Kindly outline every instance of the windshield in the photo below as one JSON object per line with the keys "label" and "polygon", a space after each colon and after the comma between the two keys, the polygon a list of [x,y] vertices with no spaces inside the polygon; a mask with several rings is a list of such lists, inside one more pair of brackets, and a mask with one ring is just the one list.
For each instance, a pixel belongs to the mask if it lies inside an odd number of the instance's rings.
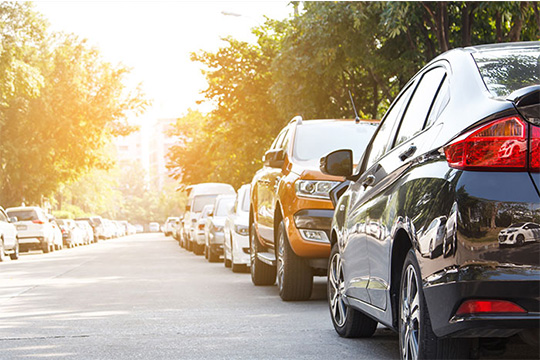
{"label": "windshield", "polygon": [[499,97],[506,96],[517,90],[528,86],[540,84],[540,46],[524,48],[515,48],[486,51],[475,53],[473,55],[482,77],[489,91],[495,96]]}
{"label": "windshield", "polygon": [[204,207],[204,206],[213,204],[217,196],[218,195],[201,195],[199,196],[195,196],[193,200],[192,211],[195,212],[201,212]]}
{"label": "windshield", "polygon": [[10,217],[15,217],[20,221],[28,221],[39,220],[37,213],[33,210],[22,210],[18,211],[8,211],[9,218]]}
{"label": "windshield", "polygon": [[221,199],[217,205],[217,210],[216,208],[215,216],[227,216],[227,212],[230,210],[234,203],[235,198],[224,198],[226,199]]}
{"label": "windshield", "polygon": [[341,149],[349,149],[353,150],[354,163],[358,162],[373,134],[376,129],[376,125],[363,123],[357,124],[351,121],[338,121],[340,122],[310,123],[312,124],[305,123],[297,127],[295,138],[294,152],[293,156],[298,160],[305,161],[318,161],[323,156],[333,151]]}

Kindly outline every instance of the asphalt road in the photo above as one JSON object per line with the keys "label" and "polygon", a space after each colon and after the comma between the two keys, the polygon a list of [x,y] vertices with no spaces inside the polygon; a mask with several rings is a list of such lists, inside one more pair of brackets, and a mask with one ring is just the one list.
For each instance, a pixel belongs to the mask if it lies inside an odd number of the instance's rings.
{"label": "asphalt road", "polygon": [[[312,300],[305,302],[281,302],[275,286],[253,287],[248,273],[234,274],[221,263],[208,263],[205,259],[180,248],[175,241],[160,234],[141,234],[47,254],[36,253],[23,254],[19,260],[0,263],[0,359],[38,358],[69,359],[392,359],[399,357],[397,334],[380,326],[373,338],[357,340],[342,339],[337,336],[330,322],[325,293],[326,279],[316,278]],[[538,358],[537,351],[515,340],[506,355],[492,357],[497,359],[520,358]]]}

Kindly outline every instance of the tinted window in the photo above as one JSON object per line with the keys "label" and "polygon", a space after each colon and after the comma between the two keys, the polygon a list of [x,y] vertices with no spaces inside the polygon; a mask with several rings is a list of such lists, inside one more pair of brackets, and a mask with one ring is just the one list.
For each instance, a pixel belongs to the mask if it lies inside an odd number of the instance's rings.
{"label": "tinted window", "polygon": [[231,209],[234,203],[234,198],[228,198],[226,199],[221,199],[217,205],[217,208],[215,213],[214,216],[227,216],[228,211]]}
{"label": "tinted window", "polygon": [[388,147],[389,142],[393,140],[394,128],[402,113],[402,109],[409,98],[413,88],[413,86],[409,86],[394,103],[390,110],[388,111],[379,128],[375,138],[372,143],[366,163],[365,169],[367,169],[373,165],[376,161],[384,155]]}
{"label": "tinted window", "polygon": [[204,206],[213,204],[217,195],[202,195],[198,196],[195,196],[193,202],[192,211],[195,212],[201,212],[204,207]]}
{"label": "tinted window", "polygon": [[299,160],[304,161],[312,160],[319,162],[321,157],[335,150],[342,149],[351,149],[355,158],[355,163],[359,160],[376,129],[376,125],[363,123],[357,124],[351,121],[338,121],[334,122],[317,122],[309,123],[305,122],[297,127],[295,136],[294,153],[294,157]]}
{"label": "tinted window", "polygon": [[427,72],[423,75],[417,87],[407,108],[397,136],[395,146],[397,146],[411,138],[422,130],[426,121],[430,109],[434,99],[440,87],[441,83],[445,76],[446,72],[444,68],[438,67]]}
{"label": "tinted window", "polygon": [[428,116],[428,119],[426,124],[426,128],[432,125],[443,111],[448,103],[450,99],[450,91],[448,81],[448,76],[445,76],[441,85],[434,103],[430,112]]}
{"label": "tinted window", "polygon": [[527,86],[540,84],[540,46],[537,45],[525,48],[512,48],[480,51],[482,52],[472,53],[481,75],[489,91],[495,96],[504,96],[508,95],[514,91]]}
{"label": "tinted window", "polygon": [[12,217],[17,217],[18,221],[28,221],[39,220],[38,215],[34,210],[20,210],[16,211],[8,211],[9,216]]}

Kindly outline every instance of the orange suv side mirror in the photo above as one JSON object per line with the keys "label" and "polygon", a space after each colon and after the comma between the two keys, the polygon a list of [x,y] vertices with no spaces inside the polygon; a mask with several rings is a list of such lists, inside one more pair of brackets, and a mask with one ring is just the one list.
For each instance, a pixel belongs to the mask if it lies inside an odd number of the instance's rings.
{"label": "orange suv side mirror", "polygon": [[264,160],[264,164],[270,167],[275,168],[282,168],[285,162],[285,156],[284,152],[281,148],[280,150],[270,150],[265,153]]}

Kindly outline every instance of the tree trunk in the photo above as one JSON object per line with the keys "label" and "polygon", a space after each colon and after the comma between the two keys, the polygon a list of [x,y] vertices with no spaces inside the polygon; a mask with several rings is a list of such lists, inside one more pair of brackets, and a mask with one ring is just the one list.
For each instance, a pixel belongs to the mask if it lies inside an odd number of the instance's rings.
{"label": "tree trunk", "polygon": [[526,6],[528,6],[528,2],[521,2],[520,5],[519,11],[515,14],[513,14],[513,18],[515,18],[514,24],[511,29],[508,35],[508,39],[512,42],[516,42],[520,40],[522,27],[523,25],[523,11]]}
{"label": "tree trunk", "polygon": [[373,82],[373,102],[372,119],[376,119],[377,117],[378,111],[378,88],[377,84],[374,79]]}
{"label": "tree trunk", "polygon": [[471,33],[472,27],[474,19],[474,11],[477,6],[475,3],[469,2],[465,2],[461,10],[462,20],[462,46],[472,46]]}
{"label": "tree trunk", "polygon": [[495,15],[496,29],[496,41],[499,43],[503,41],[502,30],[502,16],[499,10],[498,9]]}
{"label": "tree trunk", "polygon": [[448,51],[450,47],[449,42],[449,31],[448,10],[448,6],[447,2],[439,2],[439,16],[440,22],[439,29],[441,33],[440,37],[441,37],[442,41],[441,46],[441,51],[444,52]]}

